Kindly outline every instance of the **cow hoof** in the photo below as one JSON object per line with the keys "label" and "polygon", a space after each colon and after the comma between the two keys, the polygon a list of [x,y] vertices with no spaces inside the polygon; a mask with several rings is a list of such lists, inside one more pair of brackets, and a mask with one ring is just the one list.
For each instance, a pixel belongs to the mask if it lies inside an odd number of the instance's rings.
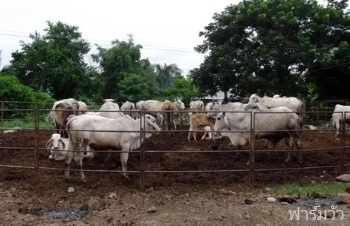
{"label": "cow hoof", "polygon": [[127,176],[124,176],[125,180],[129,183],[133,182],[132,176],[128,175],[125,175]]}

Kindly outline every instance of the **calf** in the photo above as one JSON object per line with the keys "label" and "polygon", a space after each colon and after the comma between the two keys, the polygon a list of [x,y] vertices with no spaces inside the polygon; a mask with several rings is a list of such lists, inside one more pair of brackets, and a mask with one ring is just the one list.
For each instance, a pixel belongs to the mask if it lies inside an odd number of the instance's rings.
{"label": "calf", "polygon": [[[212,129],[213,128],[215,123],[215,119],[208,117],[206,113],[195,113],[190,116],[190,126],[188,136],[188,140],[192,139],[191,138],[192,135],[194,139],[197,142],[196,131],[191,131],[193,130],[197,130],[201,127],[205,127],[208,126]],[[202,138],[204,139],[203,136]],[[204,135],[205,137],[205,134]]]}
{"label": "calf", "polygon": [[[46,144],[46,148],[51,151],[50,152],[49,159],[51,160],[60,161],[65,159],[68,150],[69,142],[69,138],[62,138],[60,134],[56,133],[54,133]],[[87,153],[82,157],[92,159],[94,156],[94,154],[89,146],[85,148]]]}

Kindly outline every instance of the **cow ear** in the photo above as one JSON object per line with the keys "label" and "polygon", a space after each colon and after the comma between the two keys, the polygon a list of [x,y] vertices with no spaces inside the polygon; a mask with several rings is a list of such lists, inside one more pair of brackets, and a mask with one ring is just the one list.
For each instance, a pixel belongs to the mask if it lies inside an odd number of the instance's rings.
{"label": "cow ear", "polygon": [[222,115],[225,116],[225,112],[223,112]]}
{"label": "cow ear", "polygon": [[49,149],[52,147],[52,138],[50,138],[50,139],[46,144],[46,148]]}

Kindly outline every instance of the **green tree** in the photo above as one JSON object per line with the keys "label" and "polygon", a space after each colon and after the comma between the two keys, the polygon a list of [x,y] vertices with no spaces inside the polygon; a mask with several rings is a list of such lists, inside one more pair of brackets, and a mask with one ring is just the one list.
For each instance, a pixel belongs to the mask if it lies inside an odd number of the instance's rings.
{"label": "green tree", "polygon": [[[31,88],[20,83],[19,79],[14,76],[1,74],[0,77],[0,100],[5,101],[13,101],[8,103],[5,103],[5,109],[29,109],[29,108],[33,109],[35,101],[40,103],[39,108],[46,108],[48,103],[52,104],[53,100],[48,94],[40,92],[36,92]],[[5,111],[4,113],[5,117],[14,116],[12,115],[18,116],[22,116],[27,112],[21,111],[20,112],[14,111]],[[14,102],[14,101],[21,101],[20,103]]]}
{"label": "green tree", "polygon": [[236,5],[229,5],[223,12],[213,15],[214,22],[210,23],[200,35],[204,37],[204,42],[195,48],[200,53],[210,52],[208,56],[198,69],[193,70],[192,79],[197,82],[201,82],[201,91],[212,92],[219,89],[226,91],[229,85],[236,94],[243,96],[256,92],[263,94],[281,93],[285,95],[293,95],[304,94],[308,91],[305,85],[309,76],[306,72],[316,64],[324,65],[330,63],[334,64],[332,51],[345,41],[350,40],[350,23],[349,14],[344,11],[347,2],[342,0],[339,4],[334,1],[326,7],[319,5],[316,0],[255,0],[251,1],[243,1]]}
{"label": "green tree", "polygon": [[166,99],[170,99],[172,100],[178,97],[180,97],[184,103],[189,103],[192,98],[197,97],[198,97],[198,90],[194,84],[183,76],[176,76],[173,82],[167,89],[163,90],[163,96],[167,97],[166,98]]}
{"label": "green tree", "polygon": [[89,43],[82,39],[81,34],[76,26],[70,26],[61,22],[54,23],[47,21],[48,28],[44,29],[45,34],[41,35],[37,32],[30,34],[31,42],[26,43],[21,40],[21,50],[12,53],[12,57],[11,64],[7,70],[18,77],[22,83],[38,91],[50,92],[56,99],[72,97],[77,95],[82,90],[79,90],[79,84],[87,79],[85,75],[86,69],[86,65],[83,60],[84,55],[89,52]]}
{"label": "green tree", "polygon": [[176,64],[172,64],[168,65],[167,64],[161,65],[157,64],[155,66],[156,68],[156,72],[157,80],[159,84],[160,88],[165,88],[169,87],[172,82],[174,81],[175,77],[176,76],[181,75],[181,71]]}
{"label": "green tree", "polygon": [[118,91],[118,85],[121,80],[123,80],[126,75],[135,73],[137,74],[141,74],[141,68],[140,61],[141,53],[140,51],[142,47],[141,45],[135,45],[131,34],[128,41],[120,41],[118,40],[112,41],[112,47],[108,49],[100,47],[98,47],[99,53],[93,55],[93,59],[97,62],[99,62],[102,70],[101,77],[103,78],[102,93],[101,93],[104,98],[116,98]]}
{"label": "green tree", "polygon": [[335,99],[350,99],[349,87],[350,81],[350,43],[346,42],[343,42],[333,51],[331,57],[333,59],[326,63],[315,62],[311,68],[307,76],[307,81],[306,85],[313,84],[316,86],[318,95],[318,100]]}
{"label": "green tree", "polygon": [[[156,66],[151,64],[149,60],[147,59],[141,59],[140,64],[141,62],[141,75],[147,80],[147,84],[149,88],[150,96],[150,98],[155,97],[160,95],[161,89],[157,81]],[[141,99],[146,99],[146,97],[145,97]]]}
{"label": "green tree", "polygon": [[151,97],[153,90],[152,92],[152,87],[150,87],[146,77],[136,74],[126,74],[123,79],[119,82],[118,87],[118,100],[121,101],[129,101],[136,102],[143,99],[143,100],[148,99]]}

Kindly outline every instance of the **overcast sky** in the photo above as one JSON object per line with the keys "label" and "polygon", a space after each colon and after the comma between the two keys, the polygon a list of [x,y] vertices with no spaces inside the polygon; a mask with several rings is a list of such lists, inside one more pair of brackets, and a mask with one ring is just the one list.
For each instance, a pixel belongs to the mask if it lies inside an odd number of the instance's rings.
{"label": "overcast sky", "polygon": [[203,28],[210,23],[215,12],[222,12],[227,5],[238,4],[239,0],[218,0],[214,1],[186,0],[104,0],[97,1],[85,0],[61,0],[57,1],[41,0],[1,0],[0,27],[0,46],[2,62],[0,68],[9,63],[12,52],[20,48],[19,40],[30,41],[27,36],[37,30],[42,34],[47,20],[58,21],[71,25],[78,26],[83,38],[92,43],[103,44],[106,48],[114,39],[127,40],[127,34],[133,34],[135,43],[143,45],[142,58],[148,58],[153,63],[161,64],[165,63],[170,64],[175,63],[186,75],[188,70],[198,67],[205,57],[192,49],[197,45],[202,43],[202,39],[198,35]]}

